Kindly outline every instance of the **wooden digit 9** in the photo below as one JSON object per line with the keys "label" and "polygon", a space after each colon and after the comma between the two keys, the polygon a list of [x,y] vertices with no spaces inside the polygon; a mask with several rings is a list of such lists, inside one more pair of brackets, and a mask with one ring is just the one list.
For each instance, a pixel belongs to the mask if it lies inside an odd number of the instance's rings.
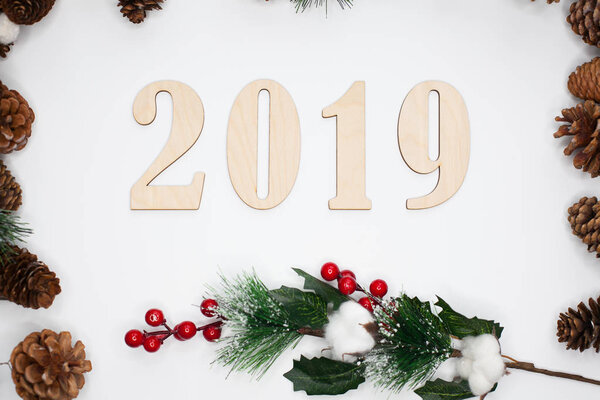
{"label": "wooden digit 9", "polygon": [[[281,203],[289,194],[295,182],[299,168],[300,154],[300,124],[295,104],[289,93],[277,82],[270,80],[257,80],[247,85],[236,98],[231,111],[228,128],[227,141],[227,159],[230,178],[235,191],[246,204],[256,209],[270,209]],[[266,198],[260,199],[257,193],[258,145],[258,101],[259,93],[263,90],[268,91],[270,98],[269,121],[269,167],[268,194]]]}
{"label": "wooden digit 9", "polygon": [[190,149],[198,139],[202,131],[204,120],[204,110],[202,102],[193,89],[182,83],[174,81],[161,81],[150,84],[142,89],[135,99],[133,107],[133,116],[140,125],[148,125],[152,123],[157,115],[156,96],[161,92],[166,92],[171,95],[173,103],[173,113],[172,128],[167,143],[158,156],[142,176],[131,188],[131,209],[139,210],[162,209],[198,209],[200,204],[205,176],[203,172],[195,172],[191,185],[177,186],[150,186],[151,182],[161,173]]}
{"label": "wooden digit 9", "polygon": [[[453,86],[441,81],[426,81],[415,86],[408,94],[401,108],[398,125],[398,140],[401,153],[405,161],[412,170],[418,173],[427,174],[439,169],[439,176],[437,184],[432,192],[423,197],[407,199],[407,209],[420,209],[431,208],[444,202],[453,196],[463,183],[468,167],[470,152],[470,134],[467,108],[460,94]],[[429,94],[433,90],[439,94],[439,156],[437,160],[430,160],[428,149],[428,110]]]}

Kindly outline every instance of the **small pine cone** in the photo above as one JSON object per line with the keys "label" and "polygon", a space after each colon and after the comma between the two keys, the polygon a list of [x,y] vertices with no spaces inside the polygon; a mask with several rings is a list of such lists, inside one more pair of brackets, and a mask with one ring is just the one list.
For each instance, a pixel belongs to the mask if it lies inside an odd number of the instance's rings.
{"label": "small pine cone", "polygon": [[121,12],[123,16],[128,18],[132,23],[137,24],[143,22],[146,16],[146,11],[156,10],[160,10],[162,9],[159,3],[161,3],[165,0],[119,0],[118,6],[121,7]]}
{"label": "small pine cone", "polygon": [[22,203],[22,191],[20,186],[7,168],[3,161],[0,159],[0,210],[16,211]]}
{"label": "small pine cone", "polygon": [[600,175],[600,133],[597,129],[600,116],[600,106],[593,101],[589,100],[579,104],[574,107],[562,110],[562,117],[558,116],[554,119],[559,122],[567,122],[554,133],[554,138],[559,138],[565,136],[574,136],[564,150],[564,155],[571,155],[575,150],[583,147],[583,149],[574,156],[573,163],[575,167],[590,173],[592,177],[596,177]]}
{"label": "small pine cone", "polygon": [[47,265],[37,259],[36,255],[32,254],[26,249],[22,249],[16,246],[9,246],[13,250],[8,252],[2,256],[2,263],[0,266],[0,296],[6,299],[24,307],[36,309],[41,308],[49,308],[52,304],[56,295],[61,292],[60,282],[55,273],[50,271]]}
{"label": "small pine cone", "polygon": [[575,71],[570,74],[568,81],[568,90],[575,96],[585,100],[595,100],[596,102],[600,102],[600,57],[596,57],[589,62],[577,67]]}
{"label": "small pine cone", "polygon": [[10,358],[10,363],[12,367],[12,378],[19,396],[25,400],[70,400],[76,398],[86,382],[83,374],[92,371],[92,363],[86,359],[85,347],[81,341],[77,341],[73,347],[70,332],[62,332],[58,334],[50,330],[44,330],[40,332],[33,332],[15,347]]}
{"label": "small pine cone", "polygon": [[571,308],[565,313],[561,313],[557,322],[557,331],[558,341],[566,344],[566,349],[578,350],[581,352],[593,346],[597,353],[600,351],[600,306],[598,303],[600,299],[596,300],[589,298],[589,308],[582,301],[577,307],[577,311]]}
{"label": "small pine cone", "polygon": [[35,115],[33,111],[29,106],[28,102],[15,90],[9,90],[0,80],[0,152],[6,154],[10,153],[14,150],[20,150],[26,146],[28,139],[31,135],[32,124],[35,119]]}
{"label": "small pine cone", "polygon": [[585,43],[595,46],[600,47],[600,4],[595,0],[577,0],[572,3],[570,7],[570,13],[566,19],[576,34],[580,35]]}
{"label": "small pine cone", "polygon": [[584,197],[568,209],[568,220],[572,229],[572,233],[581,239],[584,243],[588,245],[588,252],[596,252],[596,257],[600,258],[600,205],[596,197]]}
{"label": "small pine cone", "polygon": [[0,43],[0,58],[6,58],[10,49],[11,46],[15,43],[5,44]]}
{"label": "small pine cone", "polygon": [[49,13],[55,2],[55,0],[0,0],[0,6],[9,19],[16,24],[23,25],[31,25],[39,21]]}

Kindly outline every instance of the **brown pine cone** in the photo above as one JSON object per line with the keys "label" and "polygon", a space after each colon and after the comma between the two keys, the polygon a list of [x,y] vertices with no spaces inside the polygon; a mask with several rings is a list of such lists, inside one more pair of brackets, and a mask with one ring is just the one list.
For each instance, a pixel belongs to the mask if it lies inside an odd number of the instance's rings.
{"label": "brown pine cone", "polygon": [[591,45],[600,47],[600,4],[595,0],[577,0],[572,3],[570,7],[570,13],[566,20],[571,25],[573,32],[581,36],[584,42]]}
{"label": "brown pine cone", "polygon": [[568,81],[568,90],[575,96],[585,100],[595,100],[596,102],[600,102],[600,57],[596,57],[589,62],[577,67],[575,71],[570,74]]}
{"label": "brown pine cone", "polygon": [[90,372],[92,368],[91,362],[86,359],[85,347],[82,342],[78,340],[73,347],[70,332],[62,332],[58,334],[50,330],[44,330],[40,332],[33,332],[15,347],[10,358],[10,363],[12,367],[12,378],[19,396],[25,400],[70,400],[76,398],[85,383],[84,373]]}
{"label": "brown pine cone", "polygon": [[9,90],[0,80],[0,153],[8,154],[14,150],[20,150],[26,146],[28,139],[31,135],[32,124],[35,119],[35,115],[33,111],[29,106],[28,102],[15,90]]}
{"label": "brown pine cone", "polygon": [[588,252],[596,252],[596,257],[600,258],[600,209],[600,205],[596,197],[584,197],[568,209],[568,220],[572,229],[572,233],[580,238],[588,247]]}
{"label": "brown pine cone", "polygon": [[31,25],[39,21],[49,13],[55,2],[55,0],[0,0],[0,5],[3,11],[13,23],[21,25]]}
{"label": "brown pine cone", "polygon": [[22,249],[16,246],[9,246],[13,251],[5,253],[2,257],[2,262],[0,266],[0,296],[6,299],[24,307],[36,309],[41,308],[49,308],[53,303],[55,296],[61,292],[60,282],[55,273],[50,271],[47,265],[37,259],[36,255],[32,254],[26,249]]}
{"label": "brown pine cone", "polygon": [[146,11],[156,10],[160,10],[162,9],[159,3],[161,3],[165,0],[119,0],[118,6],[121,7],[121,12],[123,16],[128,18],[132,23],[137,24],[143,22],[146,16]]}
{"label": "brown pine cone", "polygon": [[11,46],[15,43],[5,44],[0,43],[0,58],[6,58],[10,50],[10,46]]}
{"label": "brown pine cone", "polygon": [[574,136],[564,150],[564,155],[570,155],[577,149],[583,147],[583,149],[576,154],[573,161],[575,167],[590,173],[592,177],[596,177],[600,175],[600,138],[598,137],[600,133],[597,129],[600,116],[600,106],[593,101],[589,100],[579,104],[574,107],[562,110],[562,117],[558,116],[554,119],[559,122],[567,122],[554,133],[554,138],[559,138],[565,136]]}
{"label": "brown pine cone", "polygon": [[577,310],[569,308],[567,313],[561,313],[557,322],[557,331],[558,341],[566,344],[566,349],[578,350],[581,352],[593,346],[597,353],[600,351],[600,307],[598,303],[600,299],[596,300],[589,298],[589,308],[582,302],[578,305]]}
{"label": "brown pine cone", "polygon": [[16,181],[2,160],[0,160],[0,210],[5,210],[16,211],[22,203],[22,191],[20,186]]}

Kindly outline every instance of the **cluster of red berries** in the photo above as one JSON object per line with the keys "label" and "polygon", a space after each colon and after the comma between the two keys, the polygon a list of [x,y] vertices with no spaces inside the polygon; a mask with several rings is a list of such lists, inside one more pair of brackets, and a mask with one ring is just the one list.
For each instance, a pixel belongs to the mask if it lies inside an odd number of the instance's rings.
{"label": "cluster of red berries", "polygon": [[350,295],[356,291],[360,291],[368,295],[358,300],[358,303],[373,313],[373,301],[378,298],[382,298],[388,293],[388,285],[383,279],[377,279],[371,282],[368,293],[357,283],[355,274],[349,270],[344,270],[340,271],[338,266],[335,263],[329,262],[323,265],[321,269],[321,276],[327,281],[333,281],[337,279],[338,287],[339,291],[345,295]]}
{"label": "cluster of red berries", "polygon": [[[191,339],[196,335],[198,331],[202,331],[204,337],[207,341],[212,342],[218,340],[221,335],[221,327],[224,321],[220,320],[203,326],[197,327],[192,321],[185,321],[178,324],[173,328],[170,328],[162,311],[158,309],[151,309],[146,312],[145,319],[146,323],[152,327],[157,327],[162,326],[165,330],[150,332],[133,329],[127,332],[125,336],[125,343],[132,348],[143,346],[146,351],[152,353],[158,351],[166,339],[172,336],[179,341],[185,341]],[[202,314],[208,317],[213,317],[217,316],[215,310],[219,304],[213,299],[205,299],[200,306]]]}

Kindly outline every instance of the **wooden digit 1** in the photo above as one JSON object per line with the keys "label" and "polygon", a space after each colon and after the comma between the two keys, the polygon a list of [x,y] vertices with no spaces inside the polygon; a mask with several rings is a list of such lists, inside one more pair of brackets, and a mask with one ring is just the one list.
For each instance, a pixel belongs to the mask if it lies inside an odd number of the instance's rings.
{"label": "wooden digit 1", "polygon": [[[434,207],[446,201],[456,193],[463,183],[468,167],[470,152],[470,132],[467,108],[461,95],[453,86],[441,81],[426,81],[415,86],[408,94],[401,108],[398,125],[398,140],[401,153],[405,161],[412,170],[418,173],[427,174],[439,169],[439,176],[437,184],[432,192],[423,197],[407,199],[407,209],[422,209]],[[439,95],[439,157],[436,161],[429,159],[428,145],[429,127],[428,112],[429,94],[435,90]]]}
{"label": "wooden digit 1", "polygon": [[337,102],[323,109],[323,118],[336,117],[336,141],[337,145],[336,178],[336,197],[329,200],[329,209],[334,210],[342,209],[349,210],[368,210],[372,208],[371,200],[366,197],[365,126],[365,81],[356,81],[351,87]]}
{"label": "wooden digit 1", "polygon": [[[277,82],[270,80],[257,80],[247,85],[236,98],[231,111],[228,128],[227,141],[227,157],[229,173],[232,184],[237,194],[247,205],[256,209],[270,209],[280,204],[289,194],[295,182],[299,168],[300,154],[300,124],[295,104],[289,93]],[[269,167],[268,194],[266,198],[259,199],[257,192],[258,146],[258,101],[259,93],[265,89],[270,95],[269,124]]]}
{"label": "wooden digit 1", "polygon": [[170,210],[183,209],[198,209],[200,204],[205,176],[202,172],[195,173],[191,184],[182,186],[151,186],[150,183],[161,173],[183,155],[195,144],[201,133],[204,121],[204,110],[202,102],[193,89],[182,83],[174,81],[161,81],[150,84],[142,89],[134,101],[133,114],[137,122],[142,125],[152,124],[157,114],[156,97],[159,92],[166,92],[171,95],[173,103],[173,115],[171,132],[166,145],[154,161],[142,176],[131,188],[131,209],[141,210],[166,209]]}

